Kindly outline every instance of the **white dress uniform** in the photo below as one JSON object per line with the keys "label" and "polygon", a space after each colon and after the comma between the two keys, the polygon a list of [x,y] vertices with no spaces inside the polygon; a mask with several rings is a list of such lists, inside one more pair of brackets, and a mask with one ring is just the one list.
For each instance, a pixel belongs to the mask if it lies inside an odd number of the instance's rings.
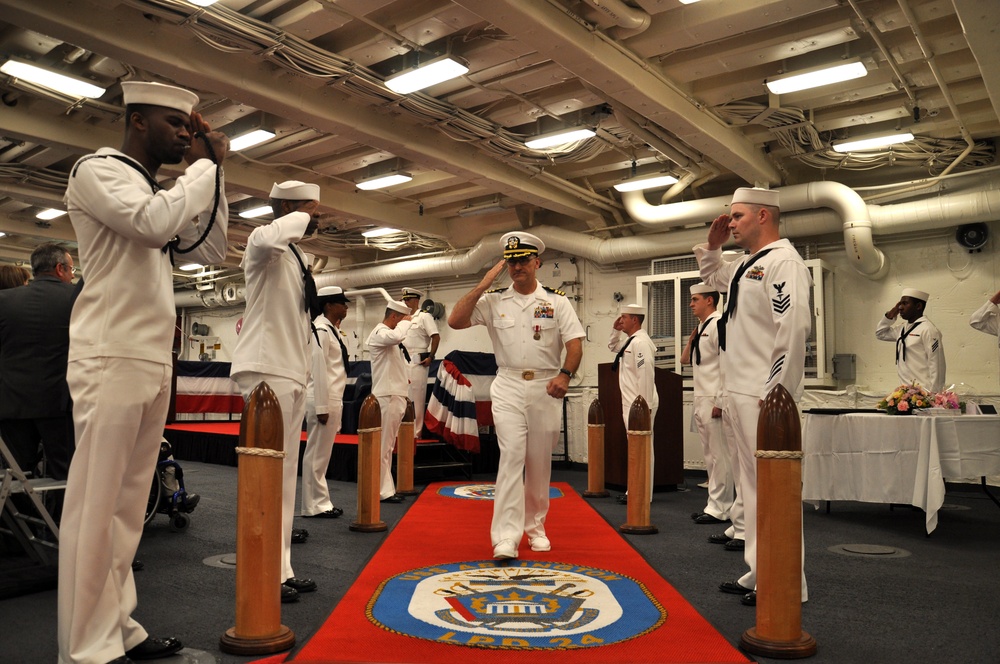
{"label": "white dress uniform", "polygon": [[[732,454],[736,451],[729,448],[723,428],[722,418],[712,418],[713,408],[724,409],[723,380],[717,325],[722,313],[715,311],[699,324],[698,357],[691,357],[693,373],[693,420],[701,439],[708,478],[708,497],[704,513],[724,521],[730,518],[730,512],[735,496],[732,467]],[[736,530],[742,534],[743,530],[741,522]]]}
{"label": "white dress uniform", "polygon": [[381,412],[381,455],[380,478],[380,499],[387,499],[395,494],[395,486],[391,471],[393,454],[399,427],[406,409],[406,401],[409,389],[407,365],[398,346],[402,341],[411,325],[411,321],[401,320],[393,330],[383,323],[377,324],[365,342],[370,352],[372,371],[372,393],[378,400]]}
{"label": "white dress uniform", "polygon": [[[757,425],[760,410],[759,403],[777,384],[783,385],[796,401],[802,396],[806,342],[811,328],[810,295],[811,277],[802,259],[787,239],[780,239],[762,248],[771,250],[766,256],[756,258],[742,276],[738,285],[737,309],[725,331],[727,343],[721,357],[727,395],[727,405],[736,438],[739,463],[740,490],[744,505],[745,544],[744,557],[750,571],[737,581],[743,587],[756,588],[757,475],[756,471]],[[731,279],[740,267],[755,257],[747,256],[735,262],[725,262],[721,249],[709,250],[705,244],[694,247],[702,280],[720,292],[729,293]],[[806,601],[808,594],[803,571],[802,600]]]}
{"label": "white dress uniform", "polygon": [[915,383],[933,393],[942,391],[945,383],[946,364],[941,331],[924,316],[909,324],[899,316],[894,320],[882,316],[875,333],[879,340],[896,343],[897,351],[897,373],[901,384]]}
{"label": "white dress uniform", "polygon": [[[617,370],[622,400],[622,411],[623,421],[627,432],[629,428],[629,413],[636,398],[642,395],[650,410],[650,424],[654,424],[658,405],[658,395],[655,385],[654,363],[656,348],[646,331],[640,328],[635,334],[628,336],[621,330],[612,330],[608,345],[609,349],[616,354],[625,347]],[[654,483],[655,454],[653,444],[654,436],[650,435],[649,479],[650,495],[651,500]]]}
{"label": "white dress uniform", "polygon": [[408,395],[414,406],[414,435],[419,436],[422,431],[425,411],[429,365],[425,366],[421,364],[420,353],[426,353],[430,347],[431,337],[440,333],[432,315],[419,309],[412,317],[412,324],[402,342],[410,357],[408,367],[409,390]]}
{"label": "white dress uniform", "polygon": [[547,383],[559,373],[563,348],[567,341],[585,337],[585,332],[571,304],[561,292],[547,289],[538,283],[534,292],[527,295],[518,294],[513,287],[488,291],[479,299],[471,317],[471,324],[486,326],[491,339],[498,368],[497,376],[491,387],[492,410],[501,454],[496,482],[491,535],[493,547],[506,538],[518,544],[525,533],[529,539],[546,535],[544,525],[549,505],[549,483],[551,475],[551,455],[557,443],[561,424],[561,400],[550,397],[546,391]]}
{"label": "white dress uniform", "polygon": [[[335,439],[341,428],[343,409],[343,395],[346,387],[347,375],[340,344],[337,339],[345,340],[343,333],[321,313],[313,322],[315,332],[314,339],[319,341],[312,345],[312,368],[306,386],[307,445],[303,456],[302,473],[301,512],[303,516],[316,515],[333,509],[326,477]],[[326,425],[320,423],[316,415],[327,414],[328,418]]]}
{"label": "white dress uniform", "polygon": [[311,216],[304,212],[292,212],[256,229],[250,234],[242,263],[246,281],[246,306],[244,320],[232,358],[231,376],[238,385],[245,401],[260,382],[265,380],[276,396],[282,412],[285,457],[283,461],[282,496],[282,582],[295,576],[291,564],[291,533],[293,525],[299,451],[306,402],[305,391],[311,352],[310,318],[305,309],[305,294],[302,269],[290,245],[303,237]]}
{"label": "white dress uniform", "polygon": [[971,315],[970,320],[970,326],[979,331],[999,337],[997,342],[1000,343],[1000,307],[988,299],[978,310]]}
{"label": "white dress uniform", "polygon": [[[76,450],[69,471],[59,542],[58,637],[61,662],[104,662],[118,657],[147,638],[147,632],[131,616],[137,601],[131,566],[142,532],[144,514],[170,400],[174,330],[176,317],[170,256],[162,248],[177,235],[182,249],[191,246],[205,230],[212,207],[217,166],[205,158],[187,167],[172,189],[154,192],[142,166],[117,150],[102,147],[95,158],[84,158],[75,167],[64,196],[87,277],[71,315],[67,379],[74,404]],[[225,260],[228,211],[223,185],[213,229],[203,244],[184,258],[214,265]]]}

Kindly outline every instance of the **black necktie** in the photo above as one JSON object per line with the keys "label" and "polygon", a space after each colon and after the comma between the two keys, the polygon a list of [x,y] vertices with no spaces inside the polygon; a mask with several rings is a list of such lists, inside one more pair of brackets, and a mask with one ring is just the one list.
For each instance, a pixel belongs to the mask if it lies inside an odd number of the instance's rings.
{"label": "black necktie", "polygon": [[407,363],[411,363],[411,358],[409,353],[405,346],[401,343],[400,342],[399,347],[402,351],[404,357]]}
{"label": "black necktie", "polygon": [[310,316],[310,320],[322,313],[322,307],[319,305],[317,289],[312,273],[308,269],[298,250],[293,244],[288,244],[289,247],[299,264],[303,275],[304,289],[305,310]]}
{"label": "black necktie", "polygon": [[700,339],[705,330],[710,319],[706,319],[706,321],[700,326],[692,344],[692,355],[695,365],[700,365],[701,360],[700,345]]}
{"label": "black necktie", "polygon": [[727,306],[717,326],[718,327],[719,347],[721,351],[725,351],[726,347],[726,328],[729,318],[735,315],[737,304],[739,285],[740,280],[746,271],[753,263],[762,258],[774,249],[774,247],[763,250],[752,256],[743,263],[736,271],[730,283],[729,290],[727,294]]}
{"label": "black necktie", "polygon": [[331,333],[337,340],[340,346],[342,352],[342,356],[345,373],[349,374],[350,370],[349,355],[338,328],[330,327]]}
{"label": "black necktie", "polygon": [[634,335],[630,336],[624,345],[619,351],[616,356],[613,362],[612,369],[613,372],[617,372],[623,355],[625,351],[634,338]]}
{"label": "black necktie", "polygon": [[905,341],[907,337],[916,327],[920,325],[922,321],[918,321],[911,326],[907,331],[904,324],[900,336],[896,343],[896,363],[898,364],[901,358],[906,362],[906,346]]}

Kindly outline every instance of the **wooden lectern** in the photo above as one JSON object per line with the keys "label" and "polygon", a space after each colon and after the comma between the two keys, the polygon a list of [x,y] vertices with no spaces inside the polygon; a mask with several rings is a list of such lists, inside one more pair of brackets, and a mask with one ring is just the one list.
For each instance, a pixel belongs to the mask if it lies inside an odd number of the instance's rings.
{"label": "wooden lectern", "polygon": [[[683,481],[683,381],[681,376],[669,370],[655,368],[655,382],[659,399],[659,405],[653,426],[654,436],[653,440],[655,463],[653,483],[653,491],[674,491]],[[611,363],[598,365],[598,398],[603,407],[605,422],[605,487],[624,492],[627,487],[627,437],[625,424],[622,419],[621,394],[617,375],[613,372]]]}

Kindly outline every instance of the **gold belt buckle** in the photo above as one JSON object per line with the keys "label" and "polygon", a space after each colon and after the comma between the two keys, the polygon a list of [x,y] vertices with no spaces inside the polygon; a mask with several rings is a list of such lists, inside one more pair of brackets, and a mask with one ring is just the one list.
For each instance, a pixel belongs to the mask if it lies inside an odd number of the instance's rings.
{"label": "gold belt buckle", "polygon": [[522,378],[525,380],[529,380],[529,381],[534,379],[534,371],[532,370],[525,370],[523,371],[522,372]]}

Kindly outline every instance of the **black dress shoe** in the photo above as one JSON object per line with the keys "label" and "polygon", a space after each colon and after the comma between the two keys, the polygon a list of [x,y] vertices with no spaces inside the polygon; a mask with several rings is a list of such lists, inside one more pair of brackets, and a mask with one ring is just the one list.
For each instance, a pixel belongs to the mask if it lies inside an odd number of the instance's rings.
{"label": "black dress shoe", "polygon": [[627,499],[627,494],[623,494],[616,497],[616,502],[619,504],[623,505],[627,505],[628,500]]}
{"label": "black dress shoe", "polygon": [[745,540],[741,539],[731,539],[725,543],[724,548],[728,551],[743,551],[745,548]]}
{"label": "black dress shoe", "polygon": [[282,583],[281,588],[281,603],[288,603],[297,602],[299,598],[299,593],[293,588]]}
{"label": "black dress shoe", "polygon": [[300,593],[311,592],[316,591],[317,585],[312,579],[292,577],[284,581],[283,585],[290,587]]}
{"label": "black dress shoe", "polygon": [[747,588],[743,586],[737,581],[727,581],[719,585],[719,590],[725,593],[734,594],[745,595],[749,593],[754,592],[752,588]]}
{"label": "black dress shoe", "polygon": [[144,641],[130,649],[126,650],[125,656],[132,660],[147,660],[163,658],[173,655],[180,651],[183,647],[182,643],[175,638],[160,639],[152,637],[147,637]]}
{"label": "black dress shoe", "polygon": [[399,494],[395,494],[391,496],[380,500],[381,503],[401,503],[405,500],[404,496]]}
{"label": "black dress shoe", "polygon": [[703,515],[704,515],[704,512],[697,512],[691,514],[691,518],[692,520],[696,520]]}
{"label": "black dress shoe", "polygon": [[291,542],[294,543],[305,543],[309,535],[307,530],[303,529],[292,529]]}
{"label": "black dress shoe", "polygon": [[717,524],[726,523],[728,520],[719,519],[705,512],[696,519],[694,519],[694,523],[702,525],[711,524]]}
{"label": "black dress shoe", "polygon": [[184,499],[179,507],[179,511],[187,513],[193,512],[200,501],[200,495],[196,493],[186,493]]}
{"label": "black dress shoe", "polygon": [[712,535],[707,538],[709,543],[720,544],[725,545],[732,539],[724,533],[718,533]]}
{"label": "black dress shoe", "polygon": [[331,509],[326,511],[311,515],[301,515],[305,518],[337,518],[343,514],[343,510],[338,507],[334,507]]}
{"label": "black dress shoe", "polygon": [[131,568],[134,573],[135,572],[140,571],[144,569],[144,563],[140,560],[136,559],[132,561]]}
{"label": "black dress shoe", "polygon": [[741,604],[748,606],[756,606],[756,602],[757,592],[753,591],[743,596],[740,600]]}

